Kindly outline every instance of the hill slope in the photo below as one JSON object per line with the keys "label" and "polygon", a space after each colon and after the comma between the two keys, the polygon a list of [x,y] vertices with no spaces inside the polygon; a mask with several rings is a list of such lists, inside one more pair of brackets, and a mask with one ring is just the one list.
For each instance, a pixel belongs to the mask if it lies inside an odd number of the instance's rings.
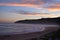
{"label": "hill slope", "polygon": [[34,24],[60,24],[60,17],[56,17],[58,18],[45,18],[33,20],[32,19],[30,20],[21,20],[14,22],[17,23],[23,23]]}

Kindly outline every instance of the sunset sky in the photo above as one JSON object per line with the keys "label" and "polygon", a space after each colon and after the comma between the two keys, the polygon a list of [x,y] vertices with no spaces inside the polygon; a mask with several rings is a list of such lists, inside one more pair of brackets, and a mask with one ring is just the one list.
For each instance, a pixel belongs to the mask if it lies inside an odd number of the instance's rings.
{"label": "sunset sky", "polygon": [[34,19],[47,18],[60,17],[60,0],[0,0],[0,22],[13,22],[19,20],[30,19]]}

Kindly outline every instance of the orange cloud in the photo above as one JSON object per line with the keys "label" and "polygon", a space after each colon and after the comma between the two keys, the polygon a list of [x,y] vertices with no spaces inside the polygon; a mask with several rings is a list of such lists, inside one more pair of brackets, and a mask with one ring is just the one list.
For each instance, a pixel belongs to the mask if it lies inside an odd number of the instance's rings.
{"label": "orange cloud", "polygon": [[54,4],[50,5],[50,6],[45,9],[48,9],[50,11],[60,11],[60,4]]}
{"label": "orange cloud", "polygon": [[0,3],[0,6],[22,6],[31,7],[38,8],[40,6],[33,4],[25,4],[13,3]]}
{"label": "orange cloud", "polygon": [[49,8],[46,10],[53,11],[60,11],[60,8]]}
{"label": "orange cloud", "polygon": [[0,3],[0,6],[20,6],[29,7],[38,8],[42,7],[43,4],[46,4],[41,0],[23,0],[20,2],[16,2],[4,3]]}

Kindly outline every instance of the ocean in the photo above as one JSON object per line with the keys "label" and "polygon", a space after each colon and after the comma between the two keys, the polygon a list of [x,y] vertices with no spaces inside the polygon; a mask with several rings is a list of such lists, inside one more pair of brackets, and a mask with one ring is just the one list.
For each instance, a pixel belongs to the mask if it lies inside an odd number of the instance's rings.
{"label": "ocean", "polygon": [[24,24],[18,23],[20,24],[10,23],[2,24],[4,23],[0,24],[0,35],[11,34],[22,34],[31,32],[35,32],[44,31],[45,29],[45,27],[57,27],[59,25],[53,25],[41,24]]}

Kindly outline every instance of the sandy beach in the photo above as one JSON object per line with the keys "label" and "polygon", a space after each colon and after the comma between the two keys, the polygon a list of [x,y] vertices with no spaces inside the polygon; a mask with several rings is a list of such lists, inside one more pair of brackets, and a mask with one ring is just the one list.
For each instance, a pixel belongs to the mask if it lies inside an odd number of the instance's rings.
{"label": "sandy beach", "polygon": [[17,34],[5,35],[0,35],[0,40],[28,40],[33,38],[37,38],[46,34],[57,31],[58,30],[60,30],[60,27],[46,27],[46,30],[45,30],[41,32],[34,32],[21,34]]}

